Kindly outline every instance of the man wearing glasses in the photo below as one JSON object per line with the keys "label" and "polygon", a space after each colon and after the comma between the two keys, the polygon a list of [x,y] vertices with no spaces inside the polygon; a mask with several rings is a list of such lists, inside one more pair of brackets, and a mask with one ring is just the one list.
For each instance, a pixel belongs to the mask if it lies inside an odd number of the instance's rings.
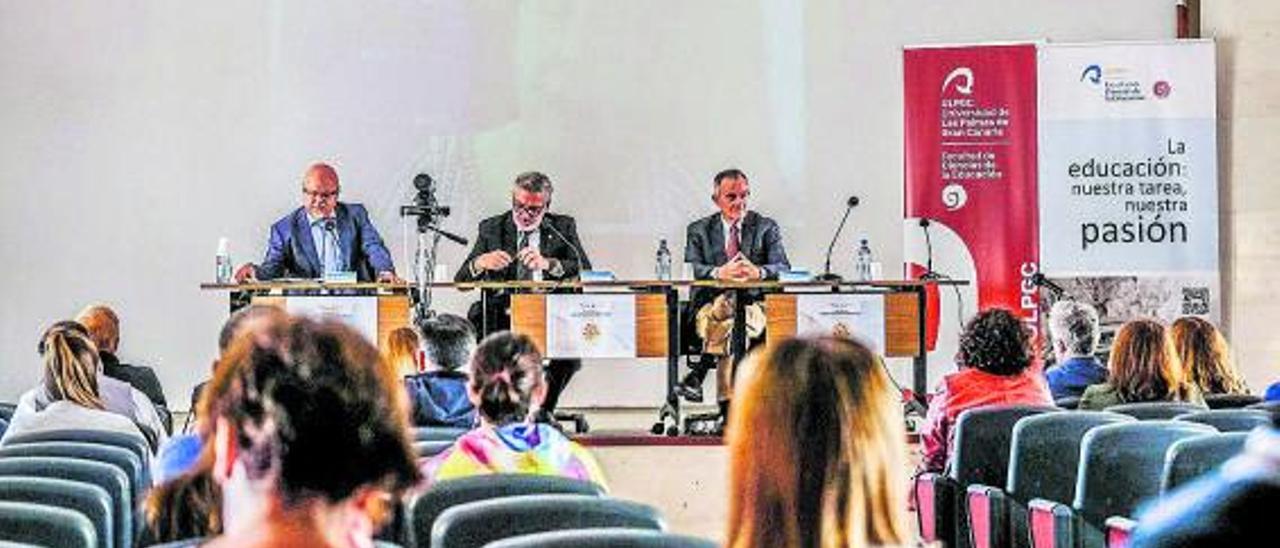
{"label": "man wearing glasses", "polygon": [[338,176],[333,167],[323,163],[315,163],[305,171],[302,187],[302,206],[272,225],[266,255],[261,265],[245,264],[236,271],[235,280],[240,283],[287,277],[300,278],[323,278],[327,274],[355,271],[358,281],[398,282],[391,256],[369,218],[367,210],[360,204],[338,202],[340,188]]}
{"label": "man wearing glasses", "polygon": [[[455,275],[455,282],[486,281],[554,281],[576,279],[581,270],[589,270],[591,266],[578,237],[573,217],[548,212],[553,194],[552,181],[540,172],[526,172],[517,176],[513,185],[511,210],[485,219],[480,222],[474,247]],[[510,328],[509,295],[499,294],[488,300],[487,312],[478,301],[471,306],[468,319],[486,334]],[[580,360],[551,360],[546,368],[548,391],[542,407],[548,416],[555,408],[560,394],[581,364]]]}

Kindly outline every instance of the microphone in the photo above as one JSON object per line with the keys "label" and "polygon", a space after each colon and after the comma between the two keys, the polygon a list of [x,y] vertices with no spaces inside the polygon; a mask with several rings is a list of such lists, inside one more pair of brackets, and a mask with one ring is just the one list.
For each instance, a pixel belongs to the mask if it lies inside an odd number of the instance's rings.
{"label": "microphone", "polygon": [[1065,289],[1048,279],[1046,276],[1039,272],[1037,272],[1031,277],[1031,281],[1035,286],[1045,288],[1051,291],[1056,299],[1061,299],[1066,292]]}
{"label": "microphone", "polygon": [[926,267],[925,272],[918,278],[921,280],[937,280],[944,277],[934,270],[932,264],[932,253],[931,235],[929,229],[932,223],[928,218],[923,217],[919,219],[918,224],[923,230],[926,242]]}
{"label": "microphone", "polygon": [[831,272],[831,258],[833,253],[834,247],[852,209],[861,203],[859,199],[856,195],[848,198],[846,202],[846,208],[830,243],[825,256],[824,270],[819,279],[825,281],[841,281],[842,277]]}
{"label": "microphone", "polygon": [[590,264],[584,260],[583,254],[573,242],[566,237],[547,220],[544,220],[541,224],[547,228],[569,246],[574,254],[578,264],[578,271],[575,276],[580,279],[580,274],[583,269],[590,269]]}

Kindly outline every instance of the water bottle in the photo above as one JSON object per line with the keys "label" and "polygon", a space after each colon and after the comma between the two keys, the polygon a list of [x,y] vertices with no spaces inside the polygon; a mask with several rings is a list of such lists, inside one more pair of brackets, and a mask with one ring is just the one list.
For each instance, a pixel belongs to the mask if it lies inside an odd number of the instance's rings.
{"label": "water bottle", "polygon": [[657,281],[667,281],[671,280],[672,257],[668,247],[666,239],[660,239],[660,243],[656,253],[655,272]]}
{"label": "water bottle", "polygon": [[860,243],[855,253],[855,266],[856,276],[859,281],[871,281],[872,277],[872,268],[873,256],[867,237],[860,238]]}
{"label": "water bottle", "polygon": [[216,254],[216,262],[215,279],[218,284],[227,284],[231,282],[232,278],[232,261],[229,252],[229,244],[227,238],[223,237],[219,239]]}

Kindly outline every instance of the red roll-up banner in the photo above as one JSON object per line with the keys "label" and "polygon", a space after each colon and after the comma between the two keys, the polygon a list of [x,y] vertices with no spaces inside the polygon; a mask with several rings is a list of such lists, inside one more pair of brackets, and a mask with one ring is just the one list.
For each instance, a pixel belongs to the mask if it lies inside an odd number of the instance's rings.
{"label": "red roll-up banner", "polygon": [[[977,289],[978,308],[1003,307],[1017,312],[1038,333],[1038,294],[1030,279],[1038,270],[1037,123],[1037,65],[1035,44],[908,48],[904,51],[905,107],[905,173],[904,234],[906,241],[906,274],[915,277],[922,273],[927,259],[919,220],[928,219],[934,270],[955,278],[969,279]],[[936,341],[938,322],[936,291],[931,293],[929,328],[930,349]]]}

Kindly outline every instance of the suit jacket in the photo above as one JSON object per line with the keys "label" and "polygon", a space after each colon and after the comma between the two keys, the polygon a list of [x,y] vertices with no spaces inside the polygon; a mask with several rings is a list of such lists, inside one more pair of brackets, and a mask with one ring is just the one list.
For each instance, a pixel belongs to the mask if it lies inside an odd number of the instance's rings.
{"label": "suit jacket", "polygon": [[[320,278],[323,274],[322,264],[311,234],[310,222],[305,209],[300,207],[272,225],[266,257],[256,271],[258,279],[267,280],[283,277]],[[355,271],[360,281],[374,281],[377,273],[387,271],[394,272],[394,263],[379,234],[372,224],[364,205],[339,202],[334,213],[340,249],[347,270]]]}
{"label": "suit jacket", "polygon": [[[516,262],[512,262],[507,268],[499,271],[485,271],[474,277],[470,268],[473,261],[482,254],[501,249],[514,257],[516,253],[518,232],[510,211],[484,219],[478,226],[478,236],[472,250],[455,275],[455,281],[466,282],[482,280],[489,281],[510,281],[516,279]],[[560,280],[576,278],[581,270],[592,268],[578,237],[573,217],[547,212],[543,219],[539,237],[540,251],[545,258],[559,260],[563,268],[561,275],[556,277],[544,271],[544,280]]]}
{"label": "suit jacket", "polygon": [[167,402],[161,385],[155,373],[150,367],[122,364],[114,354],[104,351],[100,351],[99,356],[102,363],[102,370],[105,375],[127,383],[144,394],[157,406],[167,406]]}
{"label": "suit jacket", "polygon": [[[741,222],[739,250],[746,258],[763,270],[765,279],[777,279],[779,272],[790,269],[779,225],[773,220],[753,211],[748,211]],[[691,263],[695,279],[711,279],[713,269],[726,263],[732,258],[725,255],[725,237],[720,219],[722,215],[718,212],[687,225],[685,262]],[[691,306],[694,311],[714,297],[715,292],[697,288],[691,294]]]}

